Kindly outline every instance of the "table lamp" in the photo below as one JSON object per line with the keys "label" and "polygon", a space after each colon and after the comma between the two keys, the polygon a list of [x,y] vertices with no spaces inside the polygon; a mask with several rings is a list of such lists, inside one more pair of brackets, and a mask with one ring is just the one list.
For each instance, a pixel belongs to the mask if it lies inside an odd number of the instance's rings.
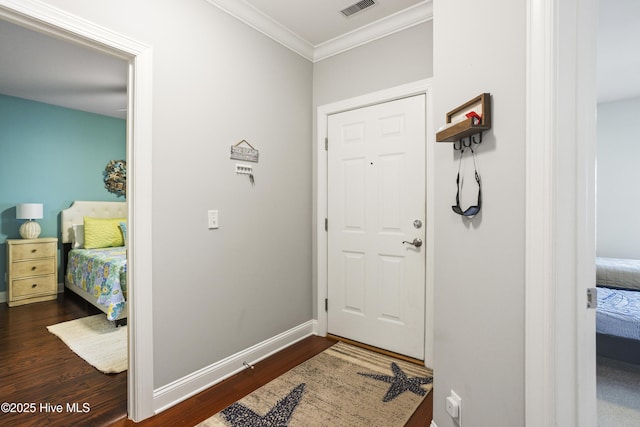
{"label": "table lamp", "polygon": [[21,237],[25,239],[35,239],[41,234],[41,226],[34,220],[43,218],[43,204],[39,203],[25,203],[16,205],[16,219],[24,219],[29,220],[22,224],[19,230]]}

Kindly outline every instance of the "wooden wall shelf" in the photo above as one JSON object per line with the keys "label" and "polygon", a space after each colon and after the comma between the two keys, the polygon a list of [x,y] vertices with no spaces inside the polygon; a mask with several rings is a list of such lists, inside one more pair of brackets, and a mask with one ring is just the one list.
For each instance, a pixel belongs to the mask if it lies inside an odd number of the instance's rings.
{"label": "wooden wall shelf", "polygon": [[[456,142],[487,130],[491,129],[491,97],[489,93],[484,93],[447,113],[446,120],[447,125],[451,125],[436,133],[436,142]],[[472,118],[468,118],[464,115],[474,110],[480,116],[480,120]]]}

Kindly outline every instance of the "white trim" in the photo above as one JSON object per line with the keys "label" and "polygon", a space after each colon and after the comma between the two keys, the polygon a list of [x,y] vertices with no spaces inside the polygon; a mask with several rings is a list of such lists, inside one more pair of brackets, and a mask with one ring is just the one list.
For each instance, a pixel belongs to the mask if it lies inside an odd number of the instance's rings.
{"label": "white trim", "polygon": [[595,389],[595,313],[587,311],[585,289],[594,283],[595,243],[595,40],[597,5],[595,0],[527,0],[527,47],[526,210],[525,341],[525,426],[576,425],[594,427],[597,423]]}
{"label": "white trim", "polygon": [[0,18],[47,34],[78,43],[114,56],[130,60],[130,91],[127,148],[131,170],[129,177],[129,220],[131,232],[129,236],[129,259],[136,261],[130,263],[129,273],[131,280],[135,285],[129,295],[129,324],[128,416],[136,422],[152,415],[153,379],[153,321],[150,300],[152,279],[151,200],[152,178],[151,174],[152,84],[152,51],[151,47],[37,0],[0,0]]}
{"label": "white trim", "polygon": [[272,18],[268,16],[244,0],[206,0],[206,1],[253,28],[307,59],[312,61],[314,54],[314,47],[308,42]]}
{"label": "white trim", "polygon": [[[419,94],[426,94],[426,219],[425,224],[427,236],[434,236],[435,226],[433,221],[435,209],[435,154],[435,134],[432,111],[432,78],[415,82],[321,106],[317,110],[317,131],[316,140],[317,144],[315,160],[317,189],[316,194],[316,221],[314,233],[316,237],[316,275],[317,321],[318,335],[327,336],[328,319],[324,304],[327,294],[327,261],[327,234],[324,227],[324,220],[327,216],[327,198],[328,194],[327,181],[327,153],[324,147],[324,140],[326,136],[328,115]],[[434,284],[434,254],[435,246],[434,239],[427,237],[425,244],[426,255],[425,336],[425,365],[433,368],[433,333],[434,327],[433,306]]]}
{"label": "white trim", "polygon": [[555,327],[555,297],[552,259],[553,255],[553,186],[554,182],[553,165],[553,120],[555,116],[552,87],[553,75],[548,65],[554,56],[550,27],[552,21],[553,11],[548,1],[527,0],[527,19],[526,138],[526,187],[525,302],[525,426],[555,426],[554,400],[555,374]]}
{"label": "white trim", "polygon": [[411,7],[338,37],[314,46],[309,42],[244,0],[206,0],[206,1],[293,51],[312,62],[316,62],[411,27],[427,21],[433,19],[433,5],[432,0],[426,0]]}
{"label": "white trim", "polygon": [[319,61],[365,44],[381,38],[433,19],[433,1],[425,1],[350,32],[315,46],[313,58],[313,62]]}
{"label": "white trim", "polygon": [[595,318],[596,310],[586,310],[586,289],[595,286],[596,269],[595,265],[596,253],[596,138],[597,133],[596,120],[597,103],[596,82],[596,54],[598,19],[598,0],[581,0],[576,3],[576,24],[575,47],[568,50],[576,54],[576,71],[572,80],[575,81],[574,103],[576,110],[575,137],[576,143],[571,153],[575,156],[577,185],[575,189],[576,201],[576,288],[573,296],[576,307],[576,362],[576,390],[577,414],[576,425],[587,427],[596,427],[597,423]]}
{"label": "white trim", "polygon": [[436,422],[432,420],[430,424],[430,427],[437,427],[436,423],[434,423]]}
{"label": "white trim", "polygon": [[137,51],[130,64],[130,97],[128,115],[129,130],[128,161],[132,166],[127,185],[130,231],[128,235],[128,255],[130,262],[128,273],[133,285],[129,293],[129,322],[133,322],[134,327],[129,329],[129,367],[135,367],[135,371],[130,372],[128,381],[129,395],[136,398],[128,400],[128,416],[137,422],[151,416],[153,409],[152,397],[154,384],[153,329],[153,306],[151,302],[153,277],[152,210],[152,90],[153,53],[151,48],[144,48]]}
{"label": "white trim", "polygon": [[154,390],[154,399],[155,413],[159,413],[224,380],[246,369],[243,363],[254,364],[315,333],[316,323],[313,319],[300,325],[264,341],[228,357],[218,362],[203,368],[173,382]]}

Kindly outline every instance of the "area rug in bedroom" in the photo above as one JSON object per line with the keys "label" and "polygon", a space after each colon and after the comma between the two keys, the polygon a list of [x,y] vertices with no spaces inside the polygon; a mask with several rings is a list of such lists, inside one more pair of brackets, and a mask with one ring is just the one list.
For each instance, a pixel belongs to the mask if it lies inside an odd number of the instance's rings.
{"label": "area rug in bedroom", "polygon": [[128,365],[127,326],[116,327],[114,323],[107,320],[105,314],[98,314],[61,323],[46,327],[50,332],[58,337],[74,352],[88,363],[103,373],[119,373],[127,370]]}
{"label": "area rug in bedroom", "polygon": [[200,427],[218,426],[233,427],[301,426],[305,427],[326,426],[350,426],[385,427],[404,426],[421,402],[432,389],[432,372],[426,368],[340,342],[279,377],[200,424]]}

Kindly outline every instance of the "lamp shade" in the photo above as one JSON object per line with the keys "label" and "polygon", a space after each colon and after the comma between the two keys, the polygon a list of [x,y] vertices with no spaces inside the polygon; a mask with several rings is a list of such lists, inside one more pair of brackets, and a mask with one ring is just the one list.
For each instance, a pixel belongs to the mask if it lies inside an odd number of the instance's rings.
{"label": "lamp shade", "polygon": [[26,203],[22,204],[18,204],[16,207],[16,219],[26,219],[30,220],[43,218],[43,204],[39,203]]}

